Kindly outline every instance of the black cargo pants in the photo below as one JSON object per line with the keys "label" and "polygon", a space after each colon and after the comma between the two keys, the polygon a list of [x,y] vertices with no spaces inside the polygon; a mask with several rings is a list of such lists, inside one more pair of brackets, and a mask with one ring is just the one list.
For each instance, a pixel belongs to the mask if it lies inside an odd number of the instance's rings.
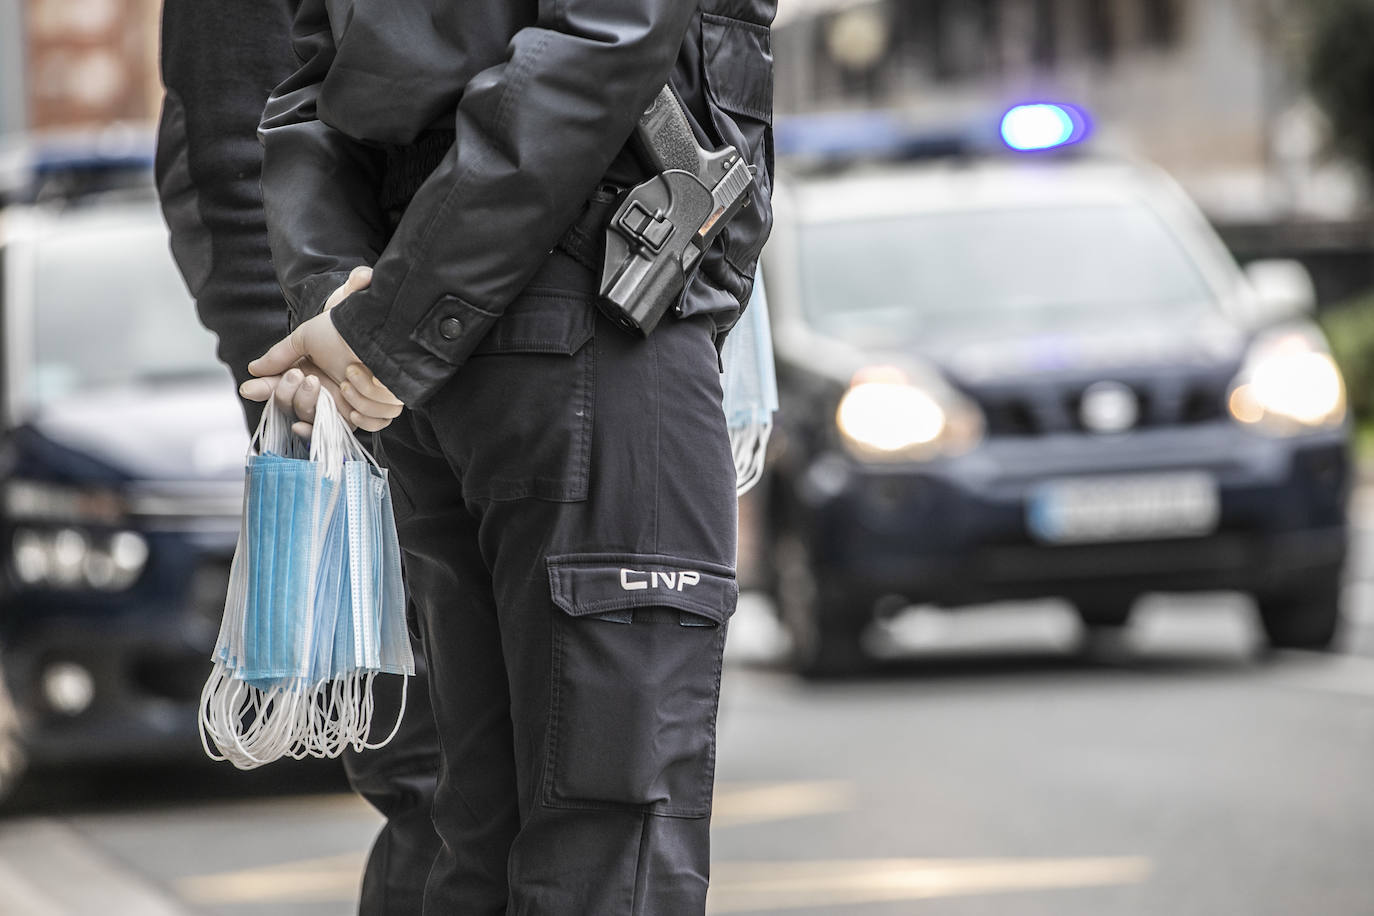
{"label": "black cargo pants", "polygon": [[591,274],[557,253],[450,382],[421,409],[408,410],[380,436],[391,478],[407,577],[429,663],[431,696],[443,754],[433,816],[443,845],[426,886],[426,914],[588,916],[701,914],[707,888],[716,716],[726,624],[735,607],[735,476],[722,411],[717,359],[709,317],[665,320],[647,340],[635,339],[599,315],[591,301]]}

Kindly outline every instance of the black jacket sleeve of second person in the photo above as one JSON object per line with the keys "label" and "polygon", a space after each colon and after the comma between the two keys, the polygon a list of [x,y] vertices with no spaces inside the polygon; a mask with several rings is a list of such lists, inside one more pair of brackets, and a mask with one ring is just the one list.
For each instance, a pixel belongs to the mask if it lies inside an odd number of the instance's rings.
{"label": "black jacket sleeve of second person", "polygon": [[[161,70],[166,92],[157,141],[156,173],[159,196],[170,231],[173,255],[195,301],[201,322],[218,337],[218,354],[240,384],[249,377],[246,365],[287,333],[286,305],[271,263],[259,183],[262,151],[255,134],[270,90],[295,69],[290,46],[291,7],[287,0],[227,3],[222,0],[165,0],[162,18]],[[255,426],[263,405],[244,401],[249,426]]]}
{"label": "black jacket sleeve of second person", "polygon": [[354,264],[375,261],[371,288],[354,294],[331,313],[336,326],[364,363],[408,405],[423,403],[459,367],[531,277],[569,225],[631,133],[636,120],[668,78],[697,7],[697,0],[540,0],[536,23],[515,33],[504,61],[476,74],[464,88],[456,113],[456,141],[445,159],[414,196],[392,238],[382,246],[382,219],[375,202],[378,163],[374,153],[318,120],[315,101],[333,54],[324,0],[305,0],[296,24],[297,54],[306,63],[270,100],[261,130],[265,153],[263,184],[278,274],[299,318],[318,312],[326,294]]}

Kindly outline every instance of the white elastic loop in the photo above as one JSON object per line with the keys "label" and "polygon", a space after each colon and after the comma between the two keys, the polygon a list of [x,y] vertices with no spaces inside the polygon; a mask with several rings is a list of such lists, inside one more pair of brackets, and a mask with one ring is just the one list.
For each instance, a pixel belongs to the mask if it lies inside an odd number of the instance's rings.
{"label": "white elastic loop", "polygon": [[[242,675],[248,595],[248,560],[253,534],[245,526],[241,528],[227,591],[224,613],[209,676],[203,688],[197,717],[200,741],[208,758],[228,761],[240,769],[254,769],[282,757],[336,757],[346,749],[375,749],[393,740],[405,715],[409,685],[404,683],[400,709],[389,735],[377,743],[368,743],[375,707],[373,692],[376,667],[354,668],[312,683],[306,680],[316,648],[313,643],[293,676],[263,687],[246,681]],[[316,639],[332,639],[334,634],[316,634],[315,603],[323,531],[336,511],[346,511],[343,495],[337,487],[326,502],[319,489],[325,476],[342,484],[344,463],[365,460],[377,468],[376,460],[355,439],[328,392],[321,392],[308,457],[322,466],[316,478],[315,513],[312,519],[307,607],[302,610],[306,631]],[[304,443],[290,429],[290,419],[272,400],[266,405],[250,444],[249,459],[270,450],[285,457],[305,457]],[[368,501],[360,498],[352,511],[362,512]],[[365,650],[364,640],[354,633],[357,649]],[[328,562],[351,562],[350,557],[335,557]],[[247,518],[248,494],[245,490],[243,515]]]}
{"label": "white elastic loop", "polygon": [[365,749],[378,749],[389,743],[397,734],[402,722],[406,708],[408,693],[408,685],[410,678],[402,674],[402,694],[399,711],[391,731],[386,738],[379,742],[372,744],[365,743],[361,746]]}
{"label": "white elastic loop", "polygon": [[729,435],[736,472],[737,496],[745,494],[756,485],[763,475],[765,454],[772,427],[771,419],[760,422],[754,422],[740,428],[730,430]]}

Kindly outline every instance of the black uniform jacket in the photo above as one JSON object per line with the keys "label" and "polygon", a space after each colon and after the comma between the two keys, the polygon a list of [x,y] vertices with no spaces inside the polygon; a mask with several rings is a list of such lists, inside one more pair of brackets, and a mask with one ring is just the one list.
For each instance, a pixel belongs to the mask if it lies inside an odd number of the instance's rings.
{"label": "black uniform jacket", "polygon": [[[171,235],[172,250],[204,325],[218,336],[218,354],[240,383],[250,378],[246,366],[289,332],[286,308],[271,262],[259,184],[262,151],[255,134],[271,89],[295,70],[289,39],[292,5],[286,0],[255,0],[241,4],[218,0],[164,0],[160,65],[166,92],[157,142],[157,186]],[[243,401],[250,429],[256,426],[262,404]]]}
{"label": "black uniform jacket", "polygon": [[[772,68],[769,31],[777,0],[302,0],[291,36],[300,68],[271,94],[259,131],[264,148],[262,184],[275,267],[297,322],[318,313],[327,295],[359,264],[375,267],[371,288],[354,294],[332,313],[336,326],[364,363],[407,404],[420,404],[455,372],[536,273],[602,179],[626,181],[646,177],[625,148],[636,119],[670,78],[705,145],[734,144],[759,169],[751,205],[732,222],[706,258],[683,303],[684,313],[715,312],[720,328],[731,324],[749,295],[756,258],[770,228]],[[410,201],[393,233],[379,196],[396,151],[433,137],[435,131],[453,131],[451,145]]]}

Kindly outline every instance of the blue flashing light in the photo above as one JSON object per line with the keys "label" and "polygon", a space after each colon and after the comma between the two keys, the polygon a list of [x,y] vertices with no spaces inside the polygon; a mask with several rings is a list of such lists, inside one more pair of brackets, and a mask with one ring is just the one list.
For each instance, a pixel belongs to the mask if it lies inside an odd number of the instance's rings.
{"label": "blue flashing light", "polygon": [[1010,149],[1021,152],[1044,151],[1065,147],[1083,141],[1090,131],[1091,125],[1087,116],[1082,110],[1072,105],[1037,103],[1016,106],[1005,113],[1001,125],[1001,135],[1004,142]]}

